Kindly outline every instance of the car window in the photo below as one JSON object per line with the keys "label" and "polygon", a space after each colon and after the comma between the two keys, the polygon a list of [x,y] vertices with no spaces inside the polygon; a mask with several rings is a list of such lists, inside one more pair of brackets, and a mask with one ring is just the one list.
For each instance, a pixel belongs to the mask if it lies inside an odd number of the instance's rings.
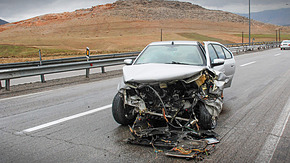
{"label": "car window", "polygon": [[232,58],[232,55],[231,54],[228,50],[223,47],[221,48],[223,49],[226,59],[228,59]]}
{"label": "car window", "polygon": [[210,62],[213,63],[213,60],[218,58],[216,52],[210,43],[208,46],[208,49],[210,58]]}
{"label": "car window", "polygon": [[213,45],[217,53],[218,57],[218,58],[223,59],[225,59],[225,56],[221,46],[219,45]]}
{"label": "car window", "polygon": [[146,48],[139,57],[135,63],[136,64],[155,63],[176,64],[180,64],[199,65],[204,65],[204,60],[203,55],[200,49],[197,45],[151,45]]}

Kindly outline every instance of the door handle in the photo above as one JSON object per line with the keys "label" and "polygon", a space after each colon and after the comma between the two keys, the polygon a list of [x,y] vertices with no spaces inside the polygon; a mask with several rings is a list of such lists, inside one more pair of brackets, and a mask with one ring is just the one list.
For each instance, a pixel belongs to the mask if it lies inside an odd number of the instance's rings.
{"label": "door handle", "polygon": [[234,67],[234,65],[231,65],[231,67]]}

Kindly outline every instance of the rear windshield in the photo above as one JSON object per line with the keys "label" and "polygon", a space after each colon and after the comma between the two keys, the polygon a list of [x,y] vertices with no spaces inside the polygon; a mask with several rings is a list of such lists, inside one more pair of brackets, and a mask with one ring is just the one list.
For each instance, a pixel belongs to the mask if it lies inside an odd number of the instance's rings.
{"label": "rear windshield", "polygon": [[281,43],[290,43],[290,40],[285,40]]}
{"label": "rear windshield", "polygon": [[204,65],[205,61],[204,56],[200,49],[197,45],[152,45],[147,47],[139,57],[135,63],[136,64],[154,63],[175,64],[179,64],[198,65]]}

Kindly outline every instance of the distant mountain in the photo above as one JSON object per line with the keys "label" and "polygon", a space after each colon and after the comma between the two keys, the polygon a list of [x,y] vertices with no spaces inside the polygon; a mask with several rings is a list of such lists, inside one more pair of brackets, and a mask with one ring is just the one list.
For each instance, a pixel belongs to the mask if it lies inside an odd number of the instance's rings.
{"label": "distant mountain", "polygon": [[[85,47],[90,47],[90,49],[97,49],[98,53],[112,53],[128,51],[138,51],[143,49],[150,42],[160,40],[160,30],[163,29],[163,40],[195,40],[199,41],[206,40],[216,41],[224,43],[237,42],[241,42],[241,37],[238,35],[248,30],[248,18],[235,14],[218,10],[210,10],[188,2],[184,2],[168,0],[119,0],[115,2],[103,5],[94,6],[86,9],[79,9],[73,12],[55,13],[43,15],[28,19],[3,25],[0,26],[0,44],[9,44],[39,47],[42,48],[46,47],[58,49],[79,50]],[[270,34],[274,32],[277,26],[256,21],[252,21],[253,26],[251,31],[258,31],[259,33]],[[272,37],[265,40],[259,38],[255,41],[274,41]],[[284,27],[283,33],[290,31],[290,27]]]}
{"label": "distant mountain", "polygon": [[[278,25],[289,26],[290,24],[290,8],[282,8],[284,9],[271,10],[267,10],[260,12],[252,12],[251,15],[251,19],[252,19],[266,23],[268,23]],[[248,14],[245,14],[235,13],[242,16],[248,17]]]}
{"label": "distant mountain", "polygon": [[5,21],[1,19],[0,20],[0,25],[6,24],[10,22]]}

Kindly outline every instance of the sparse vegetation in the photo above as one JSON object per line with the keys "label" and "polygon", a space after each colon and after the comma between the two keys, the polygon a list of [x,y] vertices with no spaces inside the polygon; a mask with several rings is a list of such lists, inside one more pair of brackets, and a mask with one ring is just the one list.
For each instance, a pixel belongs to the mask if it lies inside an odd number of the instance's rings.
{"label": "sparse vegetation", "polygon": [[24,46],[8,45],[0,45],[0,57],[3,58],[10,58],[27,57],[34,57],[38,55],[38,49],[36,48],[28,47]]}
{"label": "sparse vegetation", "polygon": [[[0,65],[1,63],[18,62],[22,62],[39,60],[39,49],[34,47],[29,47],[21,45],[1,45],[0,43]],[[41,49],[42,58],[45,59],[63,58],[75,56],[82,54],[80,52],[71,50],[55,49]]]}
{"label": "sparse vegetation", "polygon": [[[251,34],[251,38],[256,38],[265,40],[272,39],[274,42],[276,38],[276,34]],[[280,40],[286,39],[290,39],[290,34],[280,34]],[[244,34],[244,38],[248,38],[249,36],[248,34]],[[242,37],[242,34],[234,34],[237,36]],[[277,34],[277,38],[279,37]]]}
{"label": "sparse vegetation", "polygon": [[214,41],[219,42],[225,44],[233,43],[233,42],[226,40],[216,38],[203,35],[195,33],[176,33],[179,35],[186,38],[198,41]]}
{"label": "sparse vegetation", "polygon": [[[39,60],[39,48],[33,47],[29,47],[21,45],[6,45],[0,44],[0,64],[4,63],[19,62],[35,61]],[[85,55],[85,49],[83,52],[75,50],[55,49],[41,49],[42,59],[44,60],[62,58],[81,56]],[[91,55],[99,54],[120,53],[125,52],[129,52],[127,51],[91,51]]]}
{"label": "sparse vegetation", "polygon": [[[30,47],[18,45],[1,45],[0,43],[0,57],[3,58],[29,58],[38,57],[39,55],[39,49],[34,47]],[[62,56],[75,55],[80,53],[75,51],[70,50],[56,49],[42,49],[41,52],[43,57],[52,56]]]}

